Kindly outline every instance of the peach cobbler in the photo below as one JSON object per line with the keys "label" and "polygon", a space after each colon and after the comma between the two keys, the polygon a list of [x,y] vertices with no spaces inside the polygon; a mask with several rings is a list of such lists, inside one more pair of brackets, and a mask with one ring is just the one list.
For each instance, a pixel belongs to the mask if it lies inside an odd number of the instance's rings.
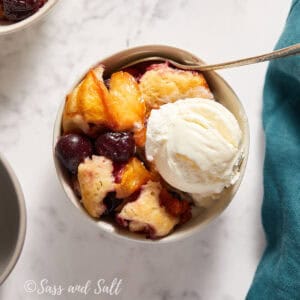
{"label": "peach cobbler", "polygon": [[[66,98],[63,116],[62,134],[57,142],[55,152],[57,157],[67,173],[73,189],[82,205],[90,216],[96,219],[110,219],[118,226],[122,226],[133,232],[143,233],[154,240],[167,235],[192,217],[191,207],[199,204],[199,199],[216,194],[233,182],[233,171],[237,158],[237,150],[240,139],[239,127],[232,114],[215,101],[206,81],[202,73],[179,70],[166,63],[140,64],[114,73],[108,78],[103,77],[105,66],[101,65],[91,69]],[[199,167],[196,161],[198,155],[203,161]],[[208,144],[212,136],[215,149]],[[184,181],[182,185],[177,185],[175,180]],[[219,151],[226,154],[216,156]],[[196,152],[190,151],[193,146]],[[185,102],[190,105],[186,109]],[[193,141],[189,142],[190,135]]]}

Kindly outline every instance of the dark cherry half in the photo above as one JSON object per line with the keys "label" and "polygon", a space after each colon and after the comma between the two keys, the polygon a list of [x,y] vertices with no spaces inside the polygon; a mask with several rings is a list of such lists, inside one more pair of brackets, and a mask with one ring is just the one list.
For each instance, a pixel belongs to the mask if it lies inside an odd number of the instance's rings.
{"label": "dark cherry half", "polygon": [[93,153],[93,149],[91,141],[85,136],[77,134],[68,134],[61,137],[57,143],[55,149],[55,153],[57,157],[62,164],[71,174],[76,175],[79,164],[87,157],[90,157]]}
{"label": "dark cherry half", "polygon": [[104,202],[105,206],[106,206],[106,210],[104,214],[105,215],[112,215],[114,214],[117,207],[121,204],[123,200],[121,199],[117,199],[116,196],[115,192],[112,192],[108,193],[103,202]]}
{"label": "dark cherry half", "polygon": [[135,142],[132,133],[128,132],[109,132],[102,134],[96,139],[95,146],[95,150],[98,155],[104,156],[118,163],[125,163],[134,155],[135,151]]}

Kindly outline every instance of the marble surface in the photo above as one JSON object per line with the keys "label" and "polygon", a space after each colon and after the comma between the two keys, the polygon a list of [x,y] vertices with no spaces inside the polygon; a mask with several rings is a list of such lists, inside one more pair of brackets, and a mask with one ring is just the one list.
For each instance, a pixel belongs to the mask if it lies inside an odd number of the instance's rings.
{"label": "marble surface", "polygon": [[162,43],[187,49],[208,61],[212,62],[252,55],[271,50],[281,31],[290,6],[290,0],[229,0],[225,1],[183,0],[109,0],[62,0],[44,21],[22,32],[0,38],[0,151],[5,154],[15,170],[23,188],[27,203],[28,221],[27,235],[23,253],[14,271],[0,290],[0,300],[19,300],[54,299],[51,295],[25,292],[24,285],[27,280],[34,280],[38,285],[42,279],[47,279],[50,285],[85,284],[89,279],[94,286],[98,279],[105,279],[108,284],[115,278],[122,279],[121,292],[118,296],[73,294],[67,293],[59,298],[68,300],[73,299],[191,300],[199,299],[222,300],[244,299],[265,244],[260,217],[262,193],[263,132],[261,126],[262,90],[266,64],[252,66],[220,72],[233,87],[245,105],[249,118],[251,133],[251,144],[249,162],[244,180],[236,197],[225,213],[196,235],[180,242],[167,245],[145,245],[113,239],[80,215],[66,199],[56,177],[51,153],[52,131],[57,109],[71,83],[82,71],[102,57],[131,46],[155,43]]}

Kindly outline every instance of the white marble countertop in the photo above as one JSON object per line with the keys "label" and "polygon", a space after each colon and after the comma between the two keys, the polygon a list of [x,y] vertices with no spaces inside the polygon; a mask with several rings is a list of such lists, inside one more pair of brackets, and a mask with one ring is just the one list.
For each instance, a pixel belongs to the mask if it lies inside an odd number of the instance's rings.
{"label": "white marble countertop", "polygon": [[28,280],[34,280],[38,285],[42,279],[47,279],[50,285],[84,284],[90,279],[93,287],[99,279],[105,279],[108,284],[114,277],[122,279],[120,296],[65,294],[60,299],[189,300],[201,299],[218,300],[244,299],[265,245],[260,217],[262,197],[263,134],[261,124],[262,90],[266,64],[252,66],[220,72],[233,87],[246,107],[249,118],[251,133],[251,144],[249,161],[245,177],[240,189],[234,200],[227,210],[201,232],[181,242],[168,245],[145,245],[116,240],[104,233],[77,212],[66,199],[56,177],[51,153],[52,129],[57,109],[72,81],[89,66],[101,58],[128,47],[146,44],[167,44],[187,49],[209,62],[214,62],[256,54],[271,50],[280,34],[290,6],[290,0],[210,0],[127,0],[63,0],[44,21],[22,32],[0,38],[0,151],[5,154],[15,170],[25,193],[28,216],[27,235],[23,253],[14,271],[0,290],[0,300],[19,300],[54,299],[51,295],[24,292],[24,283]]}

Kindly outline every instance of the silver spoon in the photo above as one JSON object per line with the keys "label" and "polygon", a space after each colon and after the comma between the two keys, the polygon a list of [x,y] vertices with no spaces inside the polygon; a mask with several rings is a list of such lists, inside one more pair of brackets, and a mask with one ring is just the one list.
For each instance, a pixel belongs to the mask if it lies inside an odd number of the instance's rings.
{"label": "silver spoon", "polygon": [[241,59],[232,61],[215,64],[207,65],[203,64],[189,64],[179,63],[171,59],[157,56],[150,57],[146,57],[141,59],[136,60],[125,66],[128,67],[139,63],[153,61],[166,61],[174,66],[184,70],[197,71],[206,71],[222,69],[235,67],[252,64],[258,63],[271,60],[289,56],[300,54],[300,43],[284,48],[276,50],[266,54]]}

